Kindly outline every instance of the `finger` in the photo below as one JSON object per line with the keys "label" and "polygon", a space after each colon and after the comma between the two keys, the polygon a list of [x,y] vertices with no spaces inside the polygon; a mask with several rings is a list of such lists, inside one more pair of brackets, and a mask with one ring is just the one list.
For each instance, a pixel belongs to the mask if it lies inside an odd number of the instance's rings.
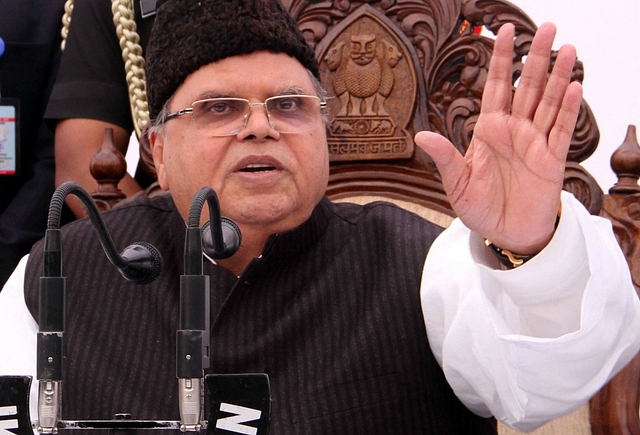
{"label": "finger", "polygon": [[512,94],[513,58],[513,40],[515,32],[515,27],[511,24],[505,24],[499,30],[495,41],[486,82],[482,98],[481,111],[486,113],[495,112],[509,112]]}
{"label": "finger", "polygon": [[571,78],[572,72],[576,57],[576,51],[574,47],[569,45],[565,45],[559,50],[554,67],[544,91],[542,98],[535,113],[533,124],[535,128],[547,134],[553,126],[562,104]]}
{"label": "finger", "polygon": [[460,186],[467,178],[467,166],[464,158],[451,142],[441,135],[431,132],[423,131],[416,134],[414,140],[417,145],[430,156],[436,165],[442,179],[444,189],[450,199],[460,190]]}
{"label": "finger", "polygon": [[532,119],[543,93],[546,84],[551,50],[556,31],[555,25],[551,23],[545,23],[539,27],[535,34],[521,75],[519,84],[516,90],[513,101],[512,110],[512,115],[519,118]]}
{"label": "finger", "polygon": [[582,100],[582,87],[580,83],[576,82],[571,82],[567,88],[559,111],[549,135],[549,150],[560,160],[565,161],[568,152],[578,116]]}

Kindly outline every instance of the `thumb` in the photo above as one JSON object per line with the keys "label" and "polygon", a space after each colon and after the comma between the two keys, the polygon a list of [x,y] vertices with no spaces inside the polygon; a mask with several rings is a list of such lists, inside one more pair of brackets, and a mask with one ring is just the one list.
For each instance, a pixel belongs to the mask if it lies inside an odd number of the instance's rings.
{"label": "thumb", "polygon": [[445,183],[457,179],[461,175],[464,170],[465,164],[463,156],[448,139],[441,135],[433,132],[421,131],[416,134],[414,138],[415,143],[432,158],[438,169]]}

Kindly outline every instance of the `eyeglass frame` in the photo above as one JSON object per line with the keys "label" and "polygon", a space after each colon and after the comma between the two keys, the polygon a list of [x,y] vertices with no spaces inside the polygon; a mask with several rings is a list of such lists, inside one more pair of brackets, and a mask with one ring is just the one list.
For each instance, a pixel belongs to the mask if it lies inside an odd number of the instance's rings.
{"label": "eyeglass frame", "polygon": [[[267,103],[269,100],[278,99],[289,97],[310,97],[318,100],[320,105],[320,111],[326,110],[328,106],[327,100],[316,95],[302,94],[283,94],[266,98],[263,102],[252,102],[246,98],[234,97],[220,97],[206,98],[194,101],[190,106],[165,115],[159,124],[164,124],[169,120],[174,119],[187,114],[191,114],[193,119],[194,110],[193,109],[194,104],[218,100],[230,100],[247,102],[248,106],[247,112],[243,115],[244,121],[243,128],[246,127],[251,111],[251,107],[258,106],[263,106],[268,120],[271,127],[275,129],[271,120],[271,115],[267,108]],[[232,136],[238,133],[230,133],[222,136]],[[288,132],[280,132],[285,134]]]}

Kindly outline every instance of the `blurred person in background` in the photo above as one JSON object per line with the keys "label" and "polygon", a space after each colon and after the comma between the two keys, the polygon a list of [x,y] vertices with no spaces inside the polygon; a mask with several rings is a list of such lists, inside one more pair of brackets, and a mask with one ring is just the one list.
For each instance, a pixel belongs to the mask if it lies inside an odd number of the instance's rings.
{"label": "blurred person in background", "polygon": [[60,56],[62,17],[64,10],[64,0],[0,0],[0,87],[0,117],[6,117],[11,128],[16,130],[0,152],[0,289],[21,258],[28,253],[32,245],[44,235],[50,198],[54,191],[54,134],[43,122],[43,116],[58,68]]}

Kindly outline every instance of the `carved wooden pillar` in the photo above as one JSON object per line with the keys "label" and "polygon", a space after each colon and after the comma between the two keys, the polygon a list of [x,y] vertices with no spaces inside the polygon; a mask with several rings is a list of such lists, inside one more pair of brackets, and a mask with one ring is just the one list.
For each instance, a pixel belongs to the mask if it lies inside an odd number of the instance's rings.
{"label": "carved wooden pillar", "polygon": [[126,174],[126,162],[125,158],[119,150],[113,145],[113,130],[106,127],[104,135],[102,147],[98,153],[94,155],[90,163],[90,172],[98,184],[97,188],[91,195],[101,211],[110,209],[127,196],[118,188],[118,184]]}
{"label": "carved wooden pillar", "polygon": [[[640,176],[640,147],[637,139],[635,126],[629,126],[625,142],[612,154],[611,165],[619,180],[604,198],[601,214],[612,221],[615,234],[631,269],[632,277],[636,290],[640,292],[640,223],[640,187],[638,183]],[[640,354],[601,390],[590,402],[590,412],[593,435],[640,435],[639,397],[640,389]]]}
{"label": "carved wooden pillar", "polygon": [[611,166],[618,178],[618,182],[611,188],[603,203],[602,215],[610,219],[613,223],[615,233],[630,266],[635,287],[640,289],[640,246],[638,242],[640,238],[640,187],[638,183],[640,176],[640,147],[638,143],[635,126],[631,125],[628,129],[625,141],[613,154],[611,160]]}

